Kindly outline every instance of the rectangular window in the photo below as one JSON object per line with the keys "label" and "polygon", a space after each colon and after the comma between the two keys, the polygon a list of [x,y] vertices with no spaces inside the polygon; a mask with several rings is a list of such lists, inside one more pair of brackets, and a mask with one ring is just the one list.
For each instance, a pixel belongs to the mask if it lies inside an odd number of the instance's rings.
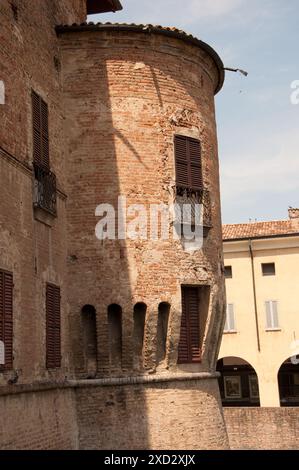
{"label": "rectangular window", "polygon": [[241,383],[241,377],[236,375],[237,376],[224,376],[224,394],[226,399],[238,399],[242,398]]}
{"label": "rectangular window", "polygon": [[227,304],[226,315],[226,319],[224,328],[224,332],[236,331],[235,330],[235,325],[234,308],[234,304],[230,304]]}
{"label": "rectangular window", "polygon": [[4,345],[4,364],[0,364],[0,369],[9,370],[13,368],[13,275],[12,273],[0,270],[0,339]]}
{"label": "rectangular window", "polygon": [[32,111],[33,133],[33,160],[35,164],[45,170],[49,170],[50,166],[49,161],[49,140],[48,117],[48,106],[44,100],[36,93],[32,90]]}
{"label": "rectangular window", "polygon": [[201,361],[200,334],[199,302],[199,291],[198,287],[182,287],[182,313],[180,337],[178,352],[178,363],[184,364],[185,363],[195,363]]}
{"label": "rectangular window", "polygon": [[279,329],[278,314],[278,306],[277,308],[278,302],[276,301],[267,301],[265,302],[266,308],[266,329]]}
{"label": "rectangular window", "polygon": [[200,141],[189,137],[181,136],[175,136],[174,144],[175,144],[176,181],[178,186],[196,190],[202,190],[203,188],[202,166],[201,157],[201,145]]}
{"label": "rectangular window", "polygon": [[275,263],[262,263],[262,272],[263,276],[274,276],[275,274]]}
{"label": "rectangular window", "polygon": [[226,279],[231,278],[232,278],[232,266],[225,266],[224,269],[224,274]]}
{"label": "rectangular window", "polygon": [[54,173],[50,171],[49,150],[49,136],[48,113],[48,106],[44,100],[36,93],[32,90],[32,111],[33,133],[33,158],[35,179],[34,190],[34,207],[46,211],[56,217],[57,203],[56,177]]}
{"label": "rectangular window", "polygon": [[56,286],[51,284],[47,284],[46,289],[46,366],[48,369],[57,368],[61,367],[61,325],[60,302],[60,288]]}

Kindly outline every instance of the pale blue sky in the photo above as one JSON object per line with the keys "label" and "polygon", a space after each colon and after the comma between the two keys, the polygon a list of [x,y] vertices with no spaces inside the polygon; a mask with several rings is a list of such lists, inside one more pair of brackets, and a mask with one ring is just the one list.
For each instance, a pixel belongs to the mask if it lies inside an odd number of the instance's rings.
{"label": "pale blue sky", "polygon": [[125,10],[112,14],[96,15],[88,18],[93,21],[148,23],[179,27],[189,32],[213,46],[222,58],[225,66],[241,68],[249,72],[248,78],[227,71],[225,86],[216,98],[220,167],[221,175],[222,214],[224,223],[246,222],[250,219],[265,220],[287,218],[287,206],[299,207],[299,105],[292,105],[290,99],[292,81],[299,80],[299,0],[293,0],[140,0],[121,0]]}

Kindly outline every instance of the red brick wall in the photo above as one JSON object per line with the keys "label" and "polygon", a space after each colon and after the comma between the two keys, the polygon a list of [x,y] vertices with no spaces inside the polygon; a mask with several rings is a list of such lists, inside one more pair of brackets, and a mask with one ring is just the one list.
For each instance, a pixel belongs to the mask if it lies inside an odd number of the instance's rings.
{"label": "red brick wall", "polygon": [[[0,449],[164,449],[227,449],[227,442],[222,415],[219,411],[219,395],[216,379],[187,381],[123,385],[101,385],[95,386],[87,385],[74,389],[74,385],[65,389],[32,392],[1,396],[0,403],[1,420],[0,425]],[[229,439],[229,445],[232,450],[297,450],[299,443],[299,408],[224,408],[224,417]]]}
{"label": "red brick wall", "polygon": [[224,415],[231,449],[238,450],[298,450],[299,446],[299,408],[284,407],[286,408],[224,408]]}
{"label": "red brick wall", "polygon": [[174,381],[153,384],[78,388],[76,393],[80,439],[79,445],[81,449],[174,449],[227,449],[227,439],[222,415],[220,411],[218,387],[216,379],[174,382]]}
{"label": "red brick wall", "polygon": [[35,450],[100,449],[227,449],[227,439],[222,415],[219,404],[219,393],[216,379],[204,379],[135,384],[117,385],[115,380],[114,385],[78,384],[64,384],[65,388],[46,390],[38,389],[21,393],[14,388],[14,394],[1,396],[0,403],[1,420],[0,425],[0,449],[4,450],[37,449]]}
{"label": "red brick wall", "polygon": [[0,450],[65,450],[78,448],[78,436],[74,396],[74,392],[71,388],[67,390],[57,390],[27,393],[14,395],[2,396],[0,400]]}
{"label": "red brick wall", "polygon": [[[0,268],[13,272],[14,280],[13,311],[13,320],[14,338],[13,342],[14,360],[14,369],[18,374],[20,383],[58,376],[64,378],[65,372],[69,367],[69,352],[67,344],[68,327],[65,304],[66,297],[65,292],[65,226],[64,222],[65,206],[64,202],[58,198],[58,219],[53,220],[53,224],[51,228],[33,219],[32,186],[32,173],[13,164],[11,159],[5,157],[2,151],[0,159],[0,173],[4,183],[0,185]],[[46,364],[45,336],[46,330],[45,299],[45,290],[46,282],[52,282],[61,286],[62,290],[62,350],[63,356],[62,369],[56,373],[50,373],[45,370]],[[9,379],[14,377],[15,372],[10,371],[0,375],[0,385],[5,385]]]}
{"label": "red brick wall", "polygon": [[54,25],[65,23],[85,20],[85,0],[29,0],[25,2],[18,0],[12,1],[18,8],[18,20],[14,18],[10,0],[2,0],[0,8],[1,28],[1,40],[0,61],[2,65],[0,80],[4,81],[6,89],[6,105],[0,107],[1,124],[0,133],[0,145],[21,161],[32,162],[31,119],[31,88],[40,93],[49,104],[50,112],[50,155],[53,168],[57,171],[62,168],[63,154],[64,148],[61,144],[63,140],[61,130],[62,112],[61,108],[59,68],[55,67],[54,58],[59,62],[59,47]]}
{"label": "red brick wall", "polygon": [[[63,113],[61,101],[59,45],[55,30],[55,25],[66,22],[81,21],[85,18],[85,0],[37,0],[24,2],[19,0],[2,0],[0,7],[1,37],[0,60],[1,65],[0,78],[5,84],[5,104],[0,106],[0,268],[13,272],[14,278],[14,367],[19,377],[19,382],[26,382],[59,376],[63,379],[70,366],[70,352],[68,344],[68,327],[66,313],[65,274],[66,268],[66,248],[64,159],[65,149],[62,131]],[[31,103],[31,92],[32,88],[42,96],[49,106],[50,161],[52,171],[56,173],[58,185],[58,218],[50,220],[50,226],[35,220],[33,216],[32,126]],[[62,348],[63,358],[62,369],[56,373],[48,373],[45,368],[45,282],[52,282],[62,287]],[[8,380],[15,377],[15,372],[0,374],[0,385],[5,385]],[[17,9],[17,16],[13,13],[12,2]]]}

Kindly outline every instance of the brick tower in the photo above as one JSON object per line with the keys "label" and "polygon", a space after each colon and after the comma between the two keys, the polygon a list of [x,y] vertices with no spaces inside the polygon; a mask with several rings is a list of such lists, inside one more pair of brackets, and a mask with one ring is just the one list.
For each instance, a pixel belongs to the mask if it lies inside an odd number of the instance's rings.
{"label": "brick tower", "polygon": [[[209,448],[226,446],[226,437],[220,409],[217,380],[214,373],[224,314],[224,293],[222,268],[218,162],[214,104],[214,95],[222,86],[224,75],[221,60],[208,45],[176,29],[139,25],[89,25],[59,27],[64,98],[68,185],[68,296],[76,377],[80,379],[79,406],[82,445],[87,447],[134,448]],[[94,233],[98,219],[94,214],[98,204],[111,204],[115,209],[115,217],[119,219],[118,196],[126,196],[126,205],[143,204],[149,216],[151,204],[169,204],[183,197],[194,199],[204,204],[204,243],[201,249],[188,251],[181,240],[150,238],[148,224],[137,239],[98,240]],[[125,434],[116,432],[120,425],[128,429]],[[97,423],[90,433],[90,421]],[[103,432],[108,425],[110,433]]]}

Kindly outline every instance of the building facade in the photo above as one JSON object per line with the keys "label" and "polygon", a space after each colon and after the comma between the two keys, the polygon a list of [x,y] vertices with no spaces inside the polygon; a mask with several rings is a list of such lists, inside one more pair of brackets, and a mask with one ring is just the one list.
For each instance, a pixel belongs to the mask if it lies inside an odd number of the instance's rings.
{"label": "building facade", "polygon": [[299,305],[296,295],[299,277],[298,273],[299,251],[299,209],[289,209],[289,219],[284,221],[262,222],[234,225],[224,225],[223,230],[223,237],[227,299],[227,313],[217,369],[223,374],[220,383],[222,398],[224,406],[261,406],[266,407],[299,406],[299,319],[298,315]]}
{"label": "building facade", "polygon": [[[0,150],[1,154],[0,337],[3,353],[0,375],[0,407],[1,411],[0,448],[80,448],[84,449],[169,448],[228,448],[215,367],[224,319],[225,307],[214,95],[222,86],[224,75],[221,59],[208,45],[178,30],[147,25],[96,25],[84,23],[87,14],[121,8],[119,2],[73,0],[24,2],[6,0],[0,8],[4,47],[0,51],[3,70],[0,79],[5,85],[5,102],[1,107]],[[153,205],[171,206],[174,201],[203,204],[204,241],[200,249],[188,250],[184,241],[161,236],[149,237],[149,226],[141,228],[142,236],[127,238],[120,235],[120,219],[125,212],[129,221],[135,217],[126,207],[141,207],[148,215]],[[96,228],[103,214],[99,208],[109,204],[113,208],[117,230],[116,239],[98,239]],[[120,196],[127,199],[124,207],[119,205]],[[174,218],[168,228],[168,236],[175,223]]]}

